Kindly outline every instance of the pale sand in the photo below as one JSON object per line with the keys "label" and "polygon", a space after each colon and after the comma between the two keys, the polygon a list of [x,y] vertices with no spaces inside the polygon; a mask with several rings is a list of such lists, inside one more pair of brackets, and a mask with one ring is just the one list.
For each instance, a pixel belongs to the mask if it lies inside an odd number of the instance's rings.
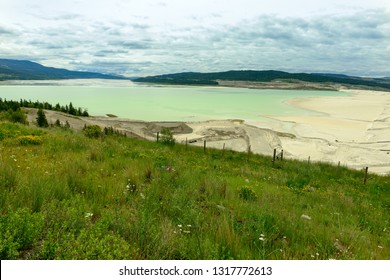
{"label": "pale sand", "polygon": [[[291,105],[313,111],[315,115],[301,115],[282,117],[268,117],[261,121],[239,120],[212,120],[204,122],[148,122],[106,117],[72,117],[62,113],[46,111],[49,122],[54,123],[58,118],[63,124],[67,119],[73,129],[81,130],[84,125],[98,124],[102,127],[111,126],[125,133],[129,136],[144,138],[150,140],[155,140],[157,132],[163,127],[169,127],[173,130],[176,141],[184,144],[186,140],[190,145],[203,146],[206,139],[206,147],[221,149],[228,149],[246,152],[250,149],[251,152],[272,156],[275,148],[278,154],[283,149],[285,158],[306,160],[327,162],[341,165],[356,169],[362,169],[367,166],[370,172],[381,174],[390,174],[390,92],[358,91],[349,91],[351,96],[307,98],[300,98],[287,102]],[[28,109],[30,122],[35,120],[36,114],[36,109]]]}
{"label": "pale sand", "polygon": [[335,164],[339,162],[343,165],[357,169],[368,167],[370,171],[380,174],[390,174],[390,92],[347,90],[352,96],[334,97],[325,97],[301,99],[296,99],[289,102],[290,105],[318,112],[317,116],[300,116],[274,117],[279,121],[292,123],[290,132],[296,135],[297,139],[281,138],[283,149],[293,158],[306,159],[310,156],[312,160],[331,162]]}

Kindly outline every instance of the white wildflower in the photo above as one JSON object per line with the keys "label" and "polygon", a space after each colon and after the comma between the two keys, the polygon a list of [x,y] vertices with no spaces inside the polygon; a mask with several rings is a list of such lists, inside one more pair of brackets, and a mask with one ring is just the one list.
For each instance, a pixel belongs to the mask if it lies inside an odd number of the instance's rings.
{"label": "white wildflower", "polygon": [[88,212],[85,214],[85,218],[89,218],[93,216],[93,213]]}
{"label": "white wildflower", "polygon": [[140,193],[141,198],[144,199],[145,199],[145,195],[142,193]]}
{"label": "white wildflower", "polygon": [[301,218],[307,220],[311,220],[311,217],[307,215],[303,214],[302,213]]}

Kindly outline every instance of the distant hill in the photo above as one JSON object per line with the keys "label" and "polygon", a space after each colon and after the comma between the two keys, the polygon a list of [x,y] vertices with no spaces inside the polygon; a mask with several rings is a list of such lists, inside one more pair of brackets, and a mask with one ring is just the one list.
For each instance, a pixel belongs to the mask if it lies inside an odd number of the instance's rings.
{"label": "distant hill", "polygon": [[358,88],[365,88],[385,90],[390,90],[390,80],[382,78],[366,78],[343,75],[339,74],[323,73],[291,73],[280,71],[276,71],[270,70],[266,71],[244,70],[234,71],[207,73],[190,72],[162,75],[133,79],[134,82],[169,84],[194,85],[219,85],[242,86],[246,84],[250,87],[267,88],[307,88],[332,89],[341,87]]}
{"label": "distant hill", "polygon": [[63,79],[89,79],[93,78],[106,79],[123,79],[124,77],[120,76],[108,75],[97,73],[92,72],[72,71],[64,69],[50,67],[46,67],[40,64],[26,60],[0,59],[0,80],[40,80]]}

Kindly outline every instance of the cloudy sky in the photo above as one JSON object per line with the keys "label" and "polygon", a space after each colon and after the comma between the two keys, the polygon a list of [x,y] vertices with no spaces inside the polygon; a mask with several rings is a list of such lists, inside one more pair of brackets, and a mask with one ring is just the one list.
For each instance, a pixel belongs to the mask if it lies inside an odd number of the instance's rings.
{"label": "cloudy sky", "polygon": [[266,70],[270,69],[294,72],[330,72],[364,76],[390,76],[390,0],[196,0],[0,0],[0,58],[29,59],[48,66],[136,76],[192,71],[208,72],[244,69]]}

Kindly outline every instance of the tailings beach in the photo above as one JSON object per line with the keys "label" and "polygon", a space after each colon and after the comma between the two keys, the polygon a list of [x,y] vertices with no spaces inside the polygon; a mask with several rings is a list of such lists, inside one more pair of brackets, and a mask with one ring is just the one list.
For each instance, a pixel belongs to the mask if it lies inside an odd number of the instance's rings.
{"label": "tailings beach", "polygon": [[[62,113],[50,111],[45,112],[50,123],[54,123],[58,119],[64,124],[67,120],[73,129],[81,130],[85,124],[90,125],[95,124],[103,127],[110,126],[132,136],[153,140],[162,127],[168,127],[172,129],[177,142],[182,143],[187,142],[191,145],[203,146],[206,139],[207,147],[222,149],[228,149],[240,151],[249,151],[272,156],[273,150],[277,149],[278,154],[283,150],[285,158],[305,160],[328,162],[341,165],[356,169],[362,169],[369,166],[369,171],[379,174],[390,174],[390,92],[355,90],[343,90],[350,94],[346,96],[326,96],[290,99],[285,101],[289,106],[310,111],[314,114],[295,114],[279,116],[262,115],[260,120],[233,119],[200,121],[158,122],[137,121],[123,118],[102,116],[98,117],[74,117]],[[36,115],[36,109],[27,109],[29,113],[29,120],[34,122]]]}

